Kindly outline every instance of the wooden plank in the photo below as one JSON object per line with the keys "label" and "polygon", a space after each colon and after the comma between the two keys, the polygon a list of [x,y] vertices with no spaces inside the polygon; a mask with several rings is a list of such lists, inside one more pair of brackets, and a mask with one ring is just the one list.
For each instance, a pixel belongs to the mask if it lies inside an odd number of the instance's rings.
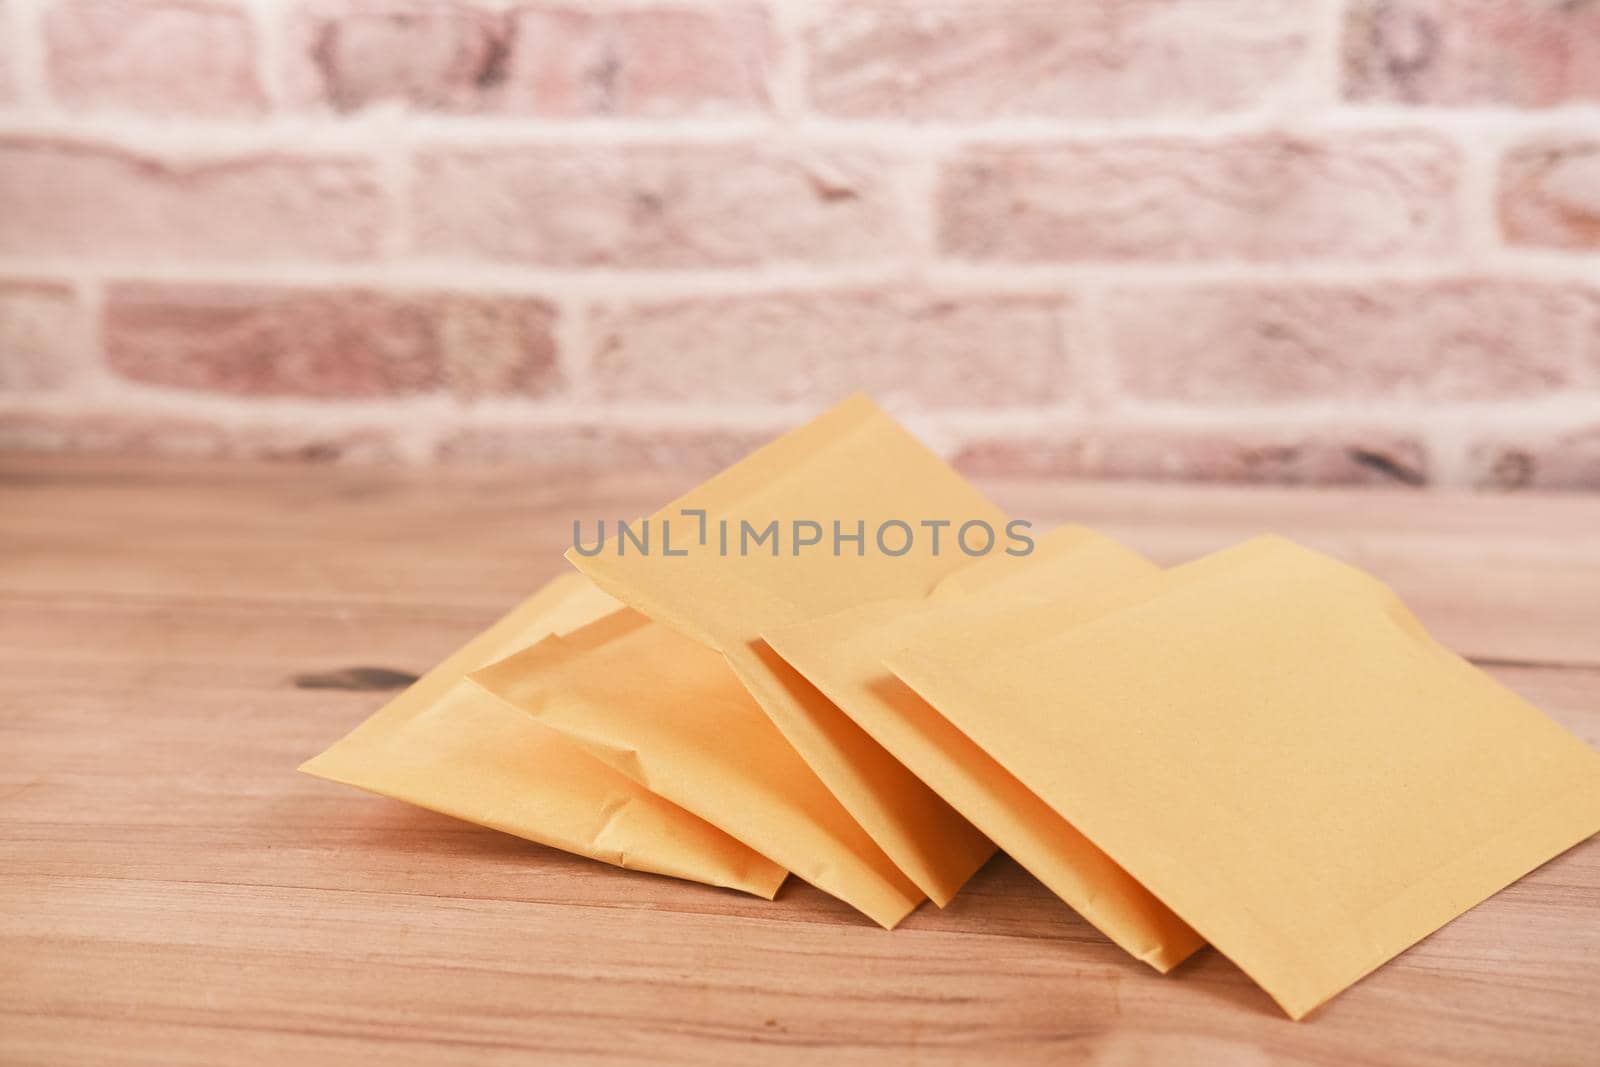
{"label": "wooden plank", "polygon": [[1010,864],[997,864],[944,913],[919,913],[905,929],[889,935],[846,917],[837,922],[791,922],[780,906],[755,915],[619,907],[568,900],[477,899],[384,889],[307,889],[155,880],[0,875],[0,946],[13,964],[0,979],[0,996],[11,1012],[241,1027],[266,1044],[283,1030],[410,1036],[422,1041],[597,1051],[618,1047],[687,1062],[737,1059],[741,1038],[858,1057],[915,1041],[921,1053],[1043,1054],[1077,1045],[1104,1053],[1160,1034],[1208,1045],[1234,1059],[1267,1050],[1310,1062],[1336,1049],[1338,1062],[1577,1062],[1592,1040],[1592,967],[1600,932],[1569,925],[1564,915],[1593,883],[1595,867],[1567,857],[1466,916],[1335,1001],[1310,1024],[1290,1025],[1225,961],[1209,950],[1165,979],[1146,973],[1059,909],[1060,934],[993,932],[1027,882]]}
{"label": "wooden plank", "polygon": [[[230,597],[337,606],[405,603],[501,610],[565,566],[559,555],[571,541],[573,523],[646,514],[683,487],[682,481],[632,477],[564,478],[512,470],[459,470],[424,481],[418,473],[324,470],[305,478],[288,469],[239,464],[178,466],[153,506],[147,474],[131,480],[103,461],[45,463],[43,473],[0,458],[0,491],[6,498],[0,590],[48,595]],[[1068,520],[1094,526],[1169,565],[1257,534],[1278,531],[1364,567],[1388,581],[1446,643],[1467,655],[1492,660],[1600,665],[1600,623],[1588,608],[1600,599],[1600,499],[1544,494],[1509,497],[1393,491],[1223,489],[1089,485],[1035,485],[997,482],[989,487],[998,501],[1042,530]],[[108,531],[115,530],[118,552],[103,550]]]}
{"label": "wooden plank", "polygon": [[[358,665],[421,671],[554,571],[573,516],[636,515],[683,487],[661,479],[541,479],[513,471],[414,472],[0,459],[0,1063],[342,1062],[377,1055],[398,1063],[525,1062],[531,1049],[559,1061],[716,1063],[768,1060],[1023,1061],[1378,1063],[1582,1063],[1600,1043],[1593,1005],[1600,1000],[1600,841],[1582,844],[1432,936],[1296,1026],[1228,962],[1209,949],[1165,979],[1129,959],[1003,856],[942,911],[927,907],[887,934],[811,887],[791,882],[774,902],[607,867],[294,774],[292,766],[383,703],[385,693],[302,689],[297,675]],[[1600,502],[1575,498],[995,485],[1012,513],[1094,524],[1169,563],[1271,528],[1368,565],[1400,588],[1430,624],[1594,745],[1600,740]]]}
{"label": "wooden plank", "polygon": [[1600,498],[1550,495],[1421,494],[1407,491],[1301,490],[1087,485],[1044,487],[994,485],[995,495],[1016,515],[1042,514],[1054,521],[1076,521],[1102,530],[1169,566],[1257,534],[1280,533],[1364,568],[1389,583],[1440,640],[1465,655],[1491,660],[1600,665],[1600,532]]}

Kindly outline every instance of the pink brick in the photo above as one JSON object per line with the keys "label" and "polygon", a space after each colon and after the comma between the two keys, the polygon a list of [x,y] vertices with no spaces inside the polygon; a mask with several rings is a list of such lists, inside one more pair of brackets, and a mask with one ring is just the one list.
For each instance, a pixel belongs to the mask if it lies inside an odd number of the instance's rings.
{"label": "pink brick", "polygon": [[1594,291],[1567,286],[1486,281],[1461,281],[1430,284],[1377,283],[1361,287],[1232,285],[1121,290],[1110,298],[1106,312],[1124,390],[1141,399],[1202,405],[1363,400],[1495,401],[1549,392],[1582,381],[1584,361],[1594,359],[1600,343],[1600,303]]}
{"label": "pink brick", "polygon": [[901,252],[908,238],[889,164],[882,156],[863,150],[796,151],[744,144],[561,146],[491,149],[439,149],[421,154],[415,183],[416,243],[424,254],[578,267],[640,267],[737,266],[767,261],[848,262],[886,258]]}
{"label": "pink brick", "polygon": [[805,36],[810,72],[810,94],[819,110],[847,116],[903,116],[919,118],[984,119],[999,115],[1094,117],[1208,113],[1253,106],[1274,97],[1304,60],[1313,8],[1296,0],[1081,0],[1056,5],[1014,0],[974,3],[896,3],[841,4],[816,17]]}
{"label": "pink brick", "polygon": [[1592,426],[1567,433],[1493,437],[1474,443],[1469,452],[1474,484],[1482,488],[1515,489],[1523,488],[1600,491],[1600,421]]}
{"label": "pink brick", "polygon": [[615,115],[638,116],[758,112],[768,107],[767,83],[774,60],[774,44],[767,16],[759,5],[721,4],[708,8],[651,7],[632,10],[587,10],[581,7],[536,7],[515,12],[505,80],[499,102],[505,110],[561,116]]}
{"label": "pink brick", "polygon": [[465,4],[357,2],[308,4],[292,22],[293,42],[289,79],[291,94],[303,102],[324,102],[344,112],[387,101],[402,101],[421,108],[468,110],[480,106],[484,93],[503,76],[506,44],[504,20],[500,15]]}
{"label": "pink brick", "polygon": [[783,432],[779,425],[766,432],[726,428],[634,427],[615,419],[599,424],[541,426],[528,424],[469,425],[446,432],[439,445],[437,458],[450,462],[523,464],[561,471],[613,472],[668,471],[703,477],[725,469]]}
{"label": "pink brick", "polygon": [[373,255],[378,248],[383,206],[371,165],[356,160],[303,158],[289,155],[240,157],[192,163],[163,160],[110,147],[68,141],[0,137],[0,235],[0,254],[110,258],[277,260],[292,258],[347,260]]}
{"label": "pink brick", "polygon": [[1581,250],[1600,250],[1600,138],[1573,138],[1523,145],[1508,153],[1500,172],[1499,213],[1504,234],[1511,243]]}
{"label": "pink brick", "polygon": [[398,100],[419,108],[575,117],[610,115],[646,116],[758,111],[765,109],[773,46],[769,21],[760,6],[734,4],[705,9],[658,7],[590,11],[580,6],[538,5],[501,12],[464,3],[364,2],[314,4],[297,20],[297,45],[291,77],[297,97],[325,101],[340,111]]}
{"label": "pink brick", "polygon": [[542,393],[558,383],[551,307],[539,300],[430,294],[385,294],[354,290],[269,289],[128,284],[113,287],[108,297],[104,327],[107,357],[113,369],[130,380],[194,390],[254,396],[377,397],[448,389],[460,395]]}
{"label": "pink brick", "polygon": [[1461,166],[1454,150],[1427,135],[1371,134],[1315,139],[1256,137],[1218,142],[1153,140],[1048,146],[978,146],[957,157],[943,172],[938,198],[942,246],[951,253],[972,259],[1021,261],[1251,259],[1372,257],[1449,252],[1459,223],[1454,202]]}
{"label": "pink brick", "polygon": [[681,300],[606,308],[595,315],[589,331],[594,340],[593,378],[601,395],[614,399],[827,404],[857,388],[884,399],[932,407],[1035,405],[1060,400],[1073,391],[1073,373],[1065,339],[1063,301],[1044,297],[943,295],[912,291],[783,294]]}
{"label": "pink brick", "polygon": [[1577,101],[1600,101],[1600,5],[1566,0],[1353,0],[1346,16],[1344,55],[1346,96],[1357,101],[1390,101],[1434,105],[1497,105],[1539,107]]}
{"label": "pink brick", "polygon": [[1253,429],[1178,429],[1130,424],[1066,434],[980,438],[965,445],[954,458],[955,467],[974,477],[1025,477],[1286,484],[1421,485],[1428,481],[1426,452],[1414,437],[1384,431]]}
{"label": "pink brick", "polygon": [[57,99],[73,107],[212,115],[242,114],[260,110],[265,100],[255,72],[256,43],[247,15],[236,5],[195,0],[62,0],[47,9],[45,28],[49,84]]}
{"label": "pink brick", "polygon": [[67,383],[80,370],[83,332],[79,324],[79,308],[70,287],[54,283],[0,280],[0,392],[46,389]]}
{"label": "pink brick", "polygon": [[62,413],[23,409],[9,410],[0,403],[0,451],[99,454],[205,459],[259,459],[311,462],[347,461],[360,462],[394,461],[399,458],[392,429],[380,426],[322,427],[295,421],[247,418],[235,420],[210,419],[166,413],[119,410],[84,410]]}

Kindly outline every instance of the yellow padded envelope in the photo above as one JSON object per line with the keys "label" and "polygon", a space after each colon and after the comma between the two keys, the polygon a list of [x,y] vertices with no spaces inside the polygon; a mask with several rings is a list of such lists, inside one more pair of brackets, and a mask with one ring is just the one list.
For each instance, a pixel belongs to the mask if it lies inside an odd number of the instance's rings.
{"label": "yellow padded envelope", "polygon": [[1114,596],[1109,611],[1088,620],[1075,604],[1032,614],[1033,639],[966,647],[946,635],[935,653],[914,644],[886,661],[902,679],[1259,983],[1293,1018],[1301,1016],[1463,911],[1600,829],[1600,757],[1540,712],[1434,641],[1383,585],[1351,567],[1274,537],[1268,537],[1175,569]]}
{"label": "yellow padded envelope", "polygon": [[1124,949],[1165,973],[1203,944],[1195,932],[1002,766],[951,724],[883,666],[882,658],[940,627],[977,636],[989,628],[988,619],[1014,611],[1021,604],[1088,598],[1159,572],[1155,565],[1111,540],[1080,527],[1064,527],[1041,538],[1030,557],[988,559],[950,577],[926,600],[879,601],[763,634],[773,648],[887,750],[1069,905]]}
{"label": "yellow padded envelope", "polygon": [[687,811],[655,795],[587,754],[583,749],[463,679],[466,672],[556,632],[578,627],[620,607],[577,574],[557,578],[431,671],[328,750],[306,762],[300,770],[611,864],[737,889],[771,899],[786,875],[783,869]]}
{"label": "yellow padded envelope", "polygon": [[[616,536],[592,556],[573,549],[567,557],[601,587],[650,617],[720,652],[778,728],[866,832],[921,891],[942,906],[994,851],[986,839],[770,649],[759,637],[763,630],[825,615],[868,600],[924,596],[944,576],[973,562],[957,541],[964,523],[982,522],[995,532],[995,552],[1004,551],[1006,517],[964,480],[863,396],[856,396],[757,452],[650,517],[655,551],[647,556]],[[905,554],[889,555],[879,550],[877,533],[889,521],[905,523],[913,537]],[[779,522],[777,551],[740,552],[744,521],[759,533]],[[811,528],[794,537],[796,522],[816,523],[822,546],[798,547]],[[885,543],[892,553],[901,549],[905,535],[893,527]],[[968,530],[971,551],[986,547],[981,526]],[[833,555],[835,523],[839,524],[841,554]],[[723,552],[723,530],[731,531],[730,550]],[[670,533],[671,555],[664,550],[663,527]],[[847,538],[854,532],[866,538],[859,548]]]}
{"label": "yellow padded envelope", "polygon": [[886,927],[894,927],[922,897],[856,823],[777,730],[714,651],[626,609],[563,637],[553,637],[470,676],[497,696],[567,736],[602,761],[653,792],[674,801]]}

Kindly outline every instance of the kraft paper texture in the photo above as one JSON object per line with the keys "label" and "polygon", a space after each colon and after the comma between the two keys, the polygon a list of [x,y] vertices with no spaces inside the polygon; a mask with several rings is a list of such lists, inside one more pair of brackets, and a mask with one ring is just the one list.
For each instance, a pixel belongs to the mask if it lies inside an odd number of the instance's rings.
{"label": "kraft paper texture", "polygon": [[1096,604],[1069,600],[1015,612],[1025,622],[974,642],[946,634],[887,656],[887,665],[934,708],[1261,985],[1295,1019],[1306,1013],[1438,927],[1600,828],[1600,756],[1530,705],[1433,640],[1385,586],[1353,568],[1278,538],[1263,538],[1111,591]]}
{"label": "kraft paper texture", "polygon": [[711,825],[649,791],[587,754],[584,749],[463,679],[466,673],[550,634],[580,626],[620,607],[580,576],[568,574],[553,581],[431,671],[336,744],[304,764],[300,770],[614,865],[739,889],[771,900],[785,876],[785,870]]}
{"label": "kraft paper texture", "polygon": [[682,806],[819,888],[843,900],[886,928],[893,927],[921,901],[922,895],[883,854],[770,721],[716,652],[626,609],[562,637],[552,637],[470,676],[486,689],[555,730],[645,788]]}
{"label": "kraft paper texture", "polygon": [[1021,560],[1002,556],[959,571],[940,584],[929,599],[879,601],[763,634],[772,647],[879,743],[1069,905],[1124,949],[1164,973],[1201,946],[1200,936],[998,762],[946,720],[886,668],[881,660],[918,639],[944,631],[959,639],[979,640],[995,616],[1004,617],[1024,605],[1086,599],[1160,572],[1154,565],[1109,539],[1079,527],[1066,527],[1039,538],[1035,552]]}
{"label": "kraft paper texture", "polygon": [[[647,555],[615,535],[594,556],[572,549],[567,557],[599,586],[651,618],[721,654],[782,734],[895,865],[927,896],[942,906],[994,851],[985,837],[774,652],[761,638],[763,631],[816,618],[871,600],[924,597],[941,578],[974,562],[957,543],[963,525],[979,521],[995,532],[995,553],[1005,545],[1006,516],[865,397],[856,396],[772,443],[650,517],[655,551]],[[737,551],[742,521],[758,531],[779,522],[777,553]],[[913,537],[904,554],[885,554],[874,541],[883,524],[895,520],[909,526]],[[791,536],[795,521],[815,522],[824,544],[796,551]],[[845,534],[859,531],[873,543],[834,552],[834,523]],[[984,546],[980,528],[974,525],[967,542],[974,549]],[[733,530],[733,551],[723,551],[723,530]],[[903,534],[891,530],[890,551],[901,549]],[[664,552],[663,529],[669,530],[673,555]]]}

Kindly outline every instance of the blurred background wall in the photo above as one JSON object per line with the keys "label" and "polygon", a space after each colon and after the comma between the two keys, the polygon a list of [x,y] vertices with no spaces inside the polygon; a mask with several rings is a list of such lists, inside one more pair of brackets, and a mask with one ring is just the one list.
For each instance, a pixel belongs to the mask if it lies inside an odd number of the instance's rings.
{"label": "blurred background wall", "polygon": [[853,388],[871,392],[968,471],[1145,478],[1600,488],[1600,0],[1107,0],[924,2],[403,3],[245,0],[0,0],[0,448],[355,461],[515,460],[558,465],[716,467]]}

